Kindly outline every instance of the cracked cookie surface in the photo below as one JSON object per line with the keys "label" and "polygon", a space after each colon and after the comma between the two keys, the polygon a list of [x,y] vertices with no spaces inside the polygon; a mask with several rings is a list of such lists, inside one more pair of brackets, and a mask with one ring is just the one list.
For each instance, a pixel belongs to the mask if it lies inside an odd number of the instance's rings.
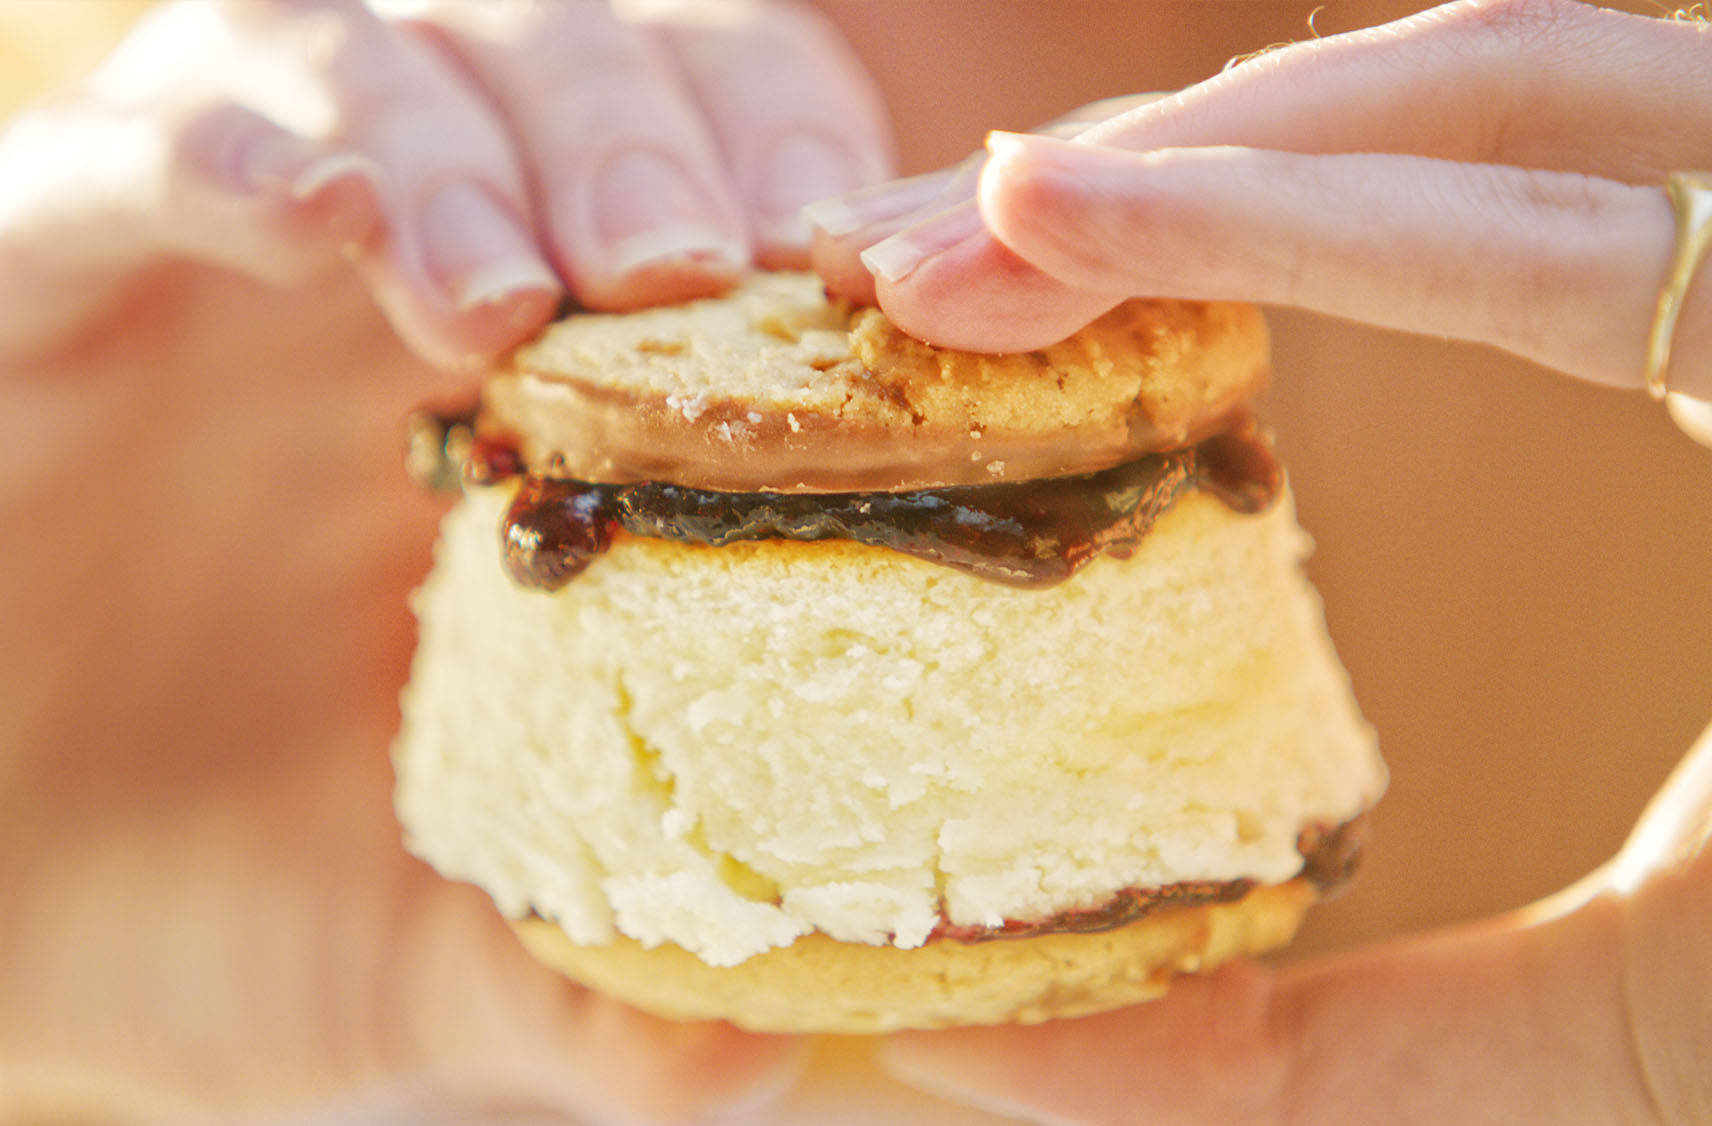
{"label": "cracked cookie surface", "polygon": [[829,303],[810,274],[760,274],[723,298],[625,315],[573,314],[516,353],[484,390],[483,427],[517,442],[531,470],[603,484],[658,480],[705,489],[795,491],[900,490],[1001,482],[1098,471],[1148,452],[1177,448],[1213,433],[1252,400],[1267,380],[1267,333],[1259,312],[1247,305],[1143,299],[1125,302],[1065,341],[1034,353],[984,355],[938,349],[904,335],[878,310]]}

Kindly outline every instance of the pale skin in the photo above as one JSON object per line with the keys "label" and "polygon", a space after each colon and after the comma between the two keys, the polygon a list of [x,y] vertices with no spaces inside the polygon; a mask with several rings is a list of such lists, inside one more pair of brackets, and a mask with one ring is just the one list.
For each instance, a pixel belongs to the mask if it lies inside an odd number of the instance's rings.
{"label": "pale skin", "polygon": [[[803,265],[809,249],[799,205],[884,176],[890,148],[871,90],[834,35],[801,11],[757,5],[736,22],[622,23],[601,3],[508,8],[476,27],[461,4],[425,11],[429,24],[386,24],[355,4],[195,3],[161,11],[90,82],[17,121],[0,149],[0,384],[4,398],[0,698],[0,1120],[222,1121],[333,1105],[362,1121],[491,1120],[501,1109],[555,1111],[574,1120],[691,1120],[771,1093],[800,1066],[805,1044],[653,1020],[575,988],[528,959],[482,893],[440,880],[405,853],[390,807],[389,745],[412,639],[406,596],[425,571],[438,508],[401,475],[399,424],[410,408],[468,387],[463,370],[532,335],[568,293],[590,306],[621,308],[719,291],[748,264]],[[671,163],[690,189],[637,193],[623,161]],[[450,221],[436,226],[436,187],[459,183]],[[790,61],[761,72],[755,51]],[[580,50],[585,71],[553,64]]]}
{"label": "pale skin", "polygon": [[[790,1080],[801,1043],[647,1019],[559,982],[523,957],[480,893],[440,881],[400,848],[385,757],[411,640],[404,596],[425,567],[436,509],[397,473],[396,420],[424,397],[462,386],[433,370],[467,367],[529,335],[565,295],[615,309],[720,289],[746,262],[801,263],[808,245],[781,213],[884,174],[884,126],[854,66],[819,29],[787,16],[742,29],[694,24],[664,53],[596,4],[566,7],[562,26],[474,25],[431,7],[427,29],[376,21],[355,6],[236,5],[192,30],[248,66],[192,69],[142,52],[1,141],[0,246],[0,376],[11,440],[0,445],[0,511],[18,549],[0,555],[0,1119],[69,1100],[95,1116],[217,1119],[334,1103],[411,1116],[543,1107],[580,1117],[686,1119],[745,1104]],[[1277,52],[1203,86],[1096,125],[1086,144],[998,138],[981,173],[845,199],[815,255],[828,280],[865,296],[875,281],[856,254],[903,230],[874,260],[884,307],[923,336],[984,348],[1034,347],[1130,292],[1275,301],[1506,346],[1573,375],[1633,387],[1671,232],[1661,173],[1701,164],[1712,62],[1698,26],[1616,18],[1563,2],[1461,4],[1400,26]],[[1616,861],[1539,909],[1274,972],[1246,966],[1180,984],[1163,1003],[1045,1027],[899,1036],[885,1050],[895,1074],[950,1097],[1047,1122],[1706,1122],[1712,1111],[1712,742],[1691,752]],[[611,149],[668,156],[691,188],[625,220],[592,202]],[[571,41],[615,44],[601,73],[625,92],[582,114],[591,86],[553,85],[529,60]],[[1688,395],[1712,394],[1705,295],[1690,293],[1670,382]],[[330,109],[319,119],[284,110],[261,81],[289,42],[321,43],[318,65],[286,75]],[[761,167],[786,133],[843,149],[804,157],[795,200],[776,198]],[[463,222],[433,234],[434,188],[457,180],[502,205]],[[755,78],[752,42],[803,70]],[[1399,177],[1419,209],[1375,209]],[[1419,88],[1469,92],[1418,113]],[[369,64],[345,70],[329,25]],[[312,276],[316,284],[284,295],[257,284]],[[89,176],[94,149],[127,176]],[[1548,61],[1587,59],[1569,82]],[[359,269],[324,272],[350,246]]]}
{"label": "pale skin", "polygon": [[[1667,171],[1695,166],[1712,125],[1698,92],[1712,86],[1712,30],[1699,23],[1623,16],[1557,0],[1454,4],[1384,28],[1277,50],[1207,83],[1092,126],[1074,140],[995,134],[983,170],[877,190],[811,209],[824,223],[816,264],[849,295],[874,298],[912,332],[952,345],[992,349],[1037,348],[1126,295],[1156,292],[1287,304],[1397,328],[1491,343],[1584,379],[1638,389],[1647,332],[1671,248],[1672,217],[1660,186]],[[1618,859],[1551,901],[1505,917],[1274,972],[1244,966],[1181,984],[1160,1004],[1032,1029],[991,1029],[900,1037],[887,1049],[894,1073],[971,1104],[1050,1123],[1349,1122],[1712,1122],[1712,738],[1702,738],[1664,789]],[[1706,337],[1712,285],[1691,288],[1668,379],[1693,404],[1712,392]]]}

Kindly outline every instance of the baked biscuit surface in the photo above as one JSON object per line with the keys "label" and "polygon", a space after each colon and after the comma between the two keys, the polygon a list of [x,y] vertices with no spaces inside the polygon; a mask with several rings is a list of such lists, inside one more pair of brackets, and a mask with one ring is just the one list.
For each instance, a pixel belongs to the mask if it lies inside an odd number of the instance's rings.
{"label": "baked biscuit surface", "polygon": [[551,327],[540,340],[518,351],[485,392],[487,425],[518,440],[529,463],[557,475],[608,483],[653,479],[709,489],[803,491],[888,490],[999,482],[1096,471],[1151,451],[1183,446],[1215,430],[1250,401],[1267,379],[1267,336],[1259,313],[1250,306],[1150,300],[1128,301],[1064,342],[1033,353],[985,356],[932,348],[901,333],[879,311],[831,305],[808,275],[756,274],[730,297],[626,315],[578,315]]}

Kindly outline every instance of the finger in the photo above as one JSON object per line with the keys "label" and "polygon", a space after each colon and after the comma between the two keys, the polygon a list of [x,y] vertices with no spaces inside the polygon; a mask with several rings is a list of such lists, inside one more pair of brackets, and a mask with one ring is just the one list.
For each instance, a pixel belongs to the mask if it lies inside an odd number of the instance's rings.
{"label": "finger", "polygon": [[[1696,142],[1712,125],[1712,54],[1705,50],[1704,26],[1694,20],[1661,20],[1625,15],[1566,0],[1467,0],[1381,27],[1268,52],[1184,93],[1144,105],[1086,131],[1081,139],[1129,149],[1229,145],[1315,153],[1405,153],[1591,174],[1628,183],[1657,184],[1666,170],[1702,164]],[[997,292],[984,295],[981,315],[995,321],[1027,306],[1035,318],[1052,322],[1032,302],[1043,285],[1036,283],[1007,300]],[[981,330],[966,338],[958,327],[962,308],[955,301],[920,325],[973,346],[1000,347]],[[919,314],[907,294],[898,312],[910,319]],[[830,271],[849,266],[829,252],[822,265]],[[965,279],[952,271],[944,288],[955,293]]]}
{"label": "finger", "polygon": [[955,166],[822,200],[803,209],[802,215],[813,231],[811,262],[831,294],[864,304],[876,303],[874,276],[860,260],[860,254],[871,245],[941,210],[972,201],[984,157],[974,157]]}
{"label": "finger", "polygon": [[161,214],[162,236],[173,251],[280,284],[297,283],[368,240],[380,218],[379,168],[372,160],[350,149],[308,141],[241,106],[221,105],[201,113],[179,132],[169,163],[168,205]]}
{"label": "finger", "polygon": [[428,6],[418,26],[431,28],[465,63],[516,137],[534,189],[550,255],[580,302],[592,308],[619,309],[716,293],[727,287],[750,260],[744,213],[729,187],[713,140],[679,85],[668,58],[642,33],[618,20],[606,5],[585,0],[560,4],[482,5],[449,0]]}
{"label": "finger", "polygon": [[1197,1124],[1213,1122],[1362,1124],[1511,1123],[1632,1123],[1656,1121],[1648,1089],[1628,1040],[1621,976],[1619,910],[1607,897],[1570,916],[1534,927],[1488,924],[1272,974],[1250,966],[1231,966],[1210,977],[1180,979],[1161,1002],[1033,1028],[993,1028],[898,1037],[886,1052],[888,1068],[908,1082],[973,1105],[1056,1124]]}
{"label": "finger", "polygon": [[1025,352],[1060,341],[1122,300],[1120,291],[1082,289],[1053,277],[990,236],[974,200],[948,209],[909,227],[861,252],[861,263],[874,276],[877,299],[893,322],[909,334],[937,346],[987,352]]}
{"label": "finger", "polygon": [[353,255],[395,327],[415,350],[440,364],[469,363],[514,344],[549,317],[563,290],[536,251],[521,180],[499,123],[448,64],[381,22],[356,0],[308,0],[290,4],[178,4],[155,11],[90,80],[93,93],[103,103],[161,116],[226,103],[242,105],[298,136],[342,150],[360,152],[376,167],[382,221]]}
{"label": "finger", "polygon": [[170,255],[215,265],[274,284],[297,283],[337,261],[340,252],[367,239],[379,215],[375,165],[351,150],[309,142],[240,107],[224,102],[187,114],[174,107],[114,107],[89,97],[75,97],[43,105],[18,117],[0,140],[0,180],[6,184],[0,217],[0,351],[21,351],[40,346],[84,317],[124,277],[157,256]]}
{"label": "finger", "polygon": [[1632,183],[1660,183],[1665,172],[1704,164],[1699,140],[1712,132],[1712,52],[1707,49],[1706,26],[1694,20],[1666,20],[1625,14],[1570,0],[1464,0],[1383,26],[1301,43],[1262,54],[1178,95],[1093,127],[1082,139],[1138,151],[1171,147],[1230,145],[1314,153],[1388,152],[1585,173]]}
{"label": "finger", "polygon": [[1712,856],[1712,744],[1703,741],[1662,789],[1608,875],[1618,891],[1635,884],[1625,918],[1624,983],[1635,1052],[1664,1122],[1712,1122],[1712,975]]}
{"label": "finger", "polygon": [[[381,169],[384,227],[356,256],[383,310],[408,344],[440,365],[471,365],[517,343],[550,317],[564,290],[541,254],[531,220],[530,196],[504,127],[450,63],[356,5],[336,4],[342,38],[337,49],[300,50],[286,56],[317,93],[333,105],[333,133],[375,161]],[[289,47],[290,39],[258,30],[264,58]],[[287,21],[304,13],[272,9],[269,15]]]}
{"label": "finger", "polygon": [[[859,257],[871,246],[908,227],[974,199],[986,153],[984,149],[959,163],[944,169],[824,199],[803,209],[802,215],[814,230],[812,263],[832,294],[863,304],[873,304],[877,299],[873,275]],[[1036,131],[1053,136],[1075,136],[1097,122],[1166,96],[1157,92],[1108,98],[1078,108],[1039,126]]]}
{"label": "finger", "polygon": [[40,108],[18,119],[0,142],[0,175],[7,187],[0,232],[0,350],[32,348],[72,325],[122,278],[154,257],[170,254],[228,267],[271,283],[298,280],[335,258],[340,247],[365,236],[376,219],[372,174],[358,155],[308,144],[231,106],[221,107],[178,130],[150,117],[81,101]]}
{"label": "finger", "polygon": [[829,24],[810,9],[777,2],[733,3],[729,0],[694,0],[688,3],[630,5],[639,20],[668,46],[717,140],[725,167],[745,210],[758,264],[775,268],[802,268],[809,261],[810,231],[800,212],[805,205],[881,181],[892,173],[892,144],[881,97],[854,55]]}
{"label": "finger", "polygon": [[[1148,155],[1008,134],[995,140],[982,191],[983,215],[997,239],[1072,291],[1057,300],[1072,308],[1085,292],[1238,299],[1296,306],[1383,326],[1492,344],[1568,373],[1616,386],[1638,387],[1647,334],[1672,244],[1672,214],[1662,191],[1574,175],[1385,155],[1314,156],[1240,149],[1168,150]],[[966,270],[905,233],[869,251],[889,273],[881,291],[890,308],[937,324],[940,334],[977,347],[1002,331],[1011,347],[1015,333],[995,321],[995,308],[969,309],[955,299]],[[1670,374],[1675,390],[1702,395],[1712,393],[1705,343],[1707,293],[1691,291],[1678,338],[1679,361]]]}
{"label": "finger", "polygon": [[1612,886],[1622,892],[1634,892],[1654,873],[1689,861],[1709,852],[1708,845],[1712,843],[1712,728],[1706,730],[1647,808],[1609,872]]}
{"label": "finger", "polygon": [[1587,882],[1629,897],[1625,920],[1625,993],[1632,1015],[1634,1047],[1665,1122],[1712,1121],[1712,1060],[1707,1057],[1712,1041],[1712,928],[1712,729],[1708,729],[1675,769],[1644,812],[1615,860]]}
{"label": "finger", "polygon": [[484,895],[468,886],[446,884],[422,873],[427,885],[413,910],[386,982],[396,1007],[383,1015],[414,1057],[401,1065],[471,1098],[485,1094],[574,1114],[579,1122],[686,1122],[721,1113],[743,1122],[745,1110],[783,1093],[807,1061],[808,1042],[796,1037],[751,1035],[721,1023],[676,1023],[655,1018],[576,986],[530,959]]}

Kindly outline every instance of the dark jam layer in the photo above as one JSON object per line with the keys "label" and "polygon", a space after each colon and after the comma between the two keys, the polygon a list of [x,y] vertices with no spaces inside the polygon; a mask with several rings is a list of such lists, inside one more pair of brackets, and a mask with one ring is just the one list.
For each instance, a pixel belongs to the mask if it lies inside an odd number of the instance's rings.
{"label": "dark jam layer", "polygon": [[[1091,933],[1116,929],[1160,909],[1237,902],[1257,886],[1251,878],[1228,881],[1188,881],[1155,887],[1123,889],[1098,906],[1063,912],[1038,920],[1008,920],[997,926],[956,926],[943,919],[930,936],[968,943],[1060,933]],[[1365,815],[1350,821],[1333,826],[1311,825],[1298,836],[1298,849],[1305,860],[1300,876],[1315,886],[1322,897],[1336,892],[1354,876],[1368,835]]]}
{"label": "dark jam layer", "polygon": [[1248,417],[1195,446],[1153,454],[1098,473],[1021,482],[898,492],[804,493],[722,493],[655,482],[620,485],[594,484],[525,472],[513,446],[487,437],[473,437],[468,417],[424,416],[412,438],[417,477],[441,487],[461,463],[465,479],[485,485],[516,476],[523,478],[501,528],[504,562],[513,579],[524,588],[558,590],[609,548],[618,533],[714,546],[746,541],[839,539],[880,546],[1006,584],[1041,588],[1064,580],[1102,552],[1125,558],[1137,547],[1154,522],[1190,489],[1207,491],[1238,512],[1253,513],[1269,507],[1281,489],[1282,473],[1266,434]]}

